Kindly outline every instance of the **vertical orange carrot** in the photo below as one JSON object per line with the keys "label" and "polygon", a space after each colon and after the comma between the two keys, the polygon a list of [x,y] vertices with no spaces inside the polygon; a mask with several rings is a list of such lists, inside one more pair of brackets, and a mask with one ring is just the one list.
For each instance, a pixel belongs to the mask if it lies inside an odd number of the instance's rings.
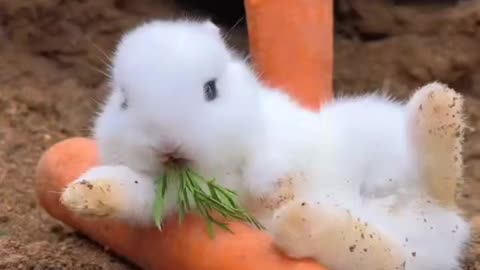
{"label": "vertical orange carrot", "polygon": [[333,97],[333,4],[333,0],[245,0],[250,49],[254,64],[266,83],[283,89],[304,106],[310,109],[318,109],[323,102]]}

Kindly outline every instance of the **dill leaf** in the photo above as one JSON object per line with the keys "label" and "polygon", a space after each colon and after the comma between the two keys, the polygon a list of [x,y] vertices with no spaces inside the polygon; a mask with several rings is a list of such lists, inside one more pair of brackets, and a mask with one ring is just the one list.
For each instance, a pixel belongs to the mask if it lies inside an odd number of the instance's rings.
{"label": "dill leaf", "polygon": [[215,219],[211,214],[212,209],[226,219],[233,219],[253,224],[258,229],[264,229],[263,225],[247,213],[247,211],[241,208],[236,201],[237,193],[234,191],[219,185],[215,182],[215,179],[207,180],[189,168],[171,166],[166,168],[165,174],[157,179],[155,191],[156,195],[154,206],[153,213],[156,226],[161,230],[162,219],[164,212],[166,191],[172,181],[176,181],[178,184],[177,196],[178,216],[179,223],[182,223],[186,214],[194,210],[206,223],[208,232],[211,238],[214,236],[213,227],[214,225],[233,234],[227,223]]}

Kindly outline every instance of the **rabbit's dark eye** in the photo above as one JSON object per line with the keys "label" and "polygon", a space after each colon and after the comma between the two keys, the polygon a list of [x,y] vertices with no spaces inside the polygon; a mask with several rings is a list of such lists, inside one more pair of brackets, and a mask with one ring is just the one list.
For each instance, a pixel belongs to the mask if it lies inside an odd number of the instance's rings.
{"label": "rabbit's dark eye", "polygon": [[126,99],[125,97],[121,104],[121,108],[122,110],[126,110],[128,108],[128,104]]}
{"label": "rabbit's dark eye", "polygon": [[120,103],[120,107],[122,110],[126,110],[128,107],[128,102],[126,97],[126,93],[125,89],[121,88],[120,90],[122,94],[122,98],[123,98],[121,105]]}
{"label": "rabbit's dark eye", "polygon": [[216,80],[210,80],[204,84],[204,94],[207,101],[212,101],[216,98],[217,98],[218,93],[216,85]]}

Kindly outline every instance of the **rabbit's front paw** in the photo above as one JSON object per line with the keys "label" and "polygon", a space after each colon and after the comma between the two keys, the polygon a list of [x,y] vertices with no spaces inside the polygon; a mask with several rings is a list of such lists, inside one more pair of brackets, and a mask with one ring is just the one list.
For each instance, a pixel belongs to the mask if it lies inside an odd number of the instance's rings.
{"label": "rabbit's front paw", "polygon": [[119,207],[119,200],[117,192],[115,192],[114,179],[81,179],[70,184],[63,192],[60,198],[61,202],[66,208],[75,213],[83,216],[92,217],[106,217],[113,216]]}
{"label": "rabbit's front paw", "polygon": [[118,165],[119,166],[98,166],[90,169],[73,182],[69,184],[63,192],[60,199],[61,203],[70,211],[81,216],[99,218],[111,218],[120,219],[137,224],[150,224],[152,207],[155,195],[154,180],[135,172],[127,167]]}

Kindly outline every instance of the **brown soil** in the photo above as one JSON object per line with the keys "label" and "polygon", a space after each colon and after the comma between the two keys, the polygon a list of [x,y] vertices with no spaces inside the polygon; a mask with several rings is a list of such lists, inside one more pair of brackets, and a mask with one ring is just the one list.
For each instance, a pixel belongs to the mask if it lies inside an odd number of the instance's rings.
{"label": "brown soil", "polygon": [[[0,147],[0,231],[7,234],[0,239],[0,269],[136,269],[127,263],[51,218],[37,205],[33,189],[33,174],[35,165],[42,151],[57,141],[71,136],[86,135],[90,120],[105,91],[104,75],[97,70],[105,70],[104,57],[97,47],[109,54],[122,31],[148,18],[161,18],[186,15],[173,1],[123,1],[119,0],[87,1],[36,0],[22,1],[0,0]],[[480,4],[474,1],[454,7],[428,6],[414,6],[392,7],[379,0],[373,0],[367,5],[361,0],[337,1],[335,83],[338,92],[361,92],[381,88],[389,89],[395,96],[404,97],[421,84],[434,80],[447,82],[466,95],[470,122],[473,128],[480,128],[480,77],[475,71],[480,65]],[[469,133],[465,156],[467,163],[467,184],[461,199],[461,205],[474,220],[476,228],[480,228],[480,132]],[[480,238],[474,241],[464,269],[480,269]],[[238,27],[231,36],[232,43],[246,50],[246,33],[244,28]]]}

